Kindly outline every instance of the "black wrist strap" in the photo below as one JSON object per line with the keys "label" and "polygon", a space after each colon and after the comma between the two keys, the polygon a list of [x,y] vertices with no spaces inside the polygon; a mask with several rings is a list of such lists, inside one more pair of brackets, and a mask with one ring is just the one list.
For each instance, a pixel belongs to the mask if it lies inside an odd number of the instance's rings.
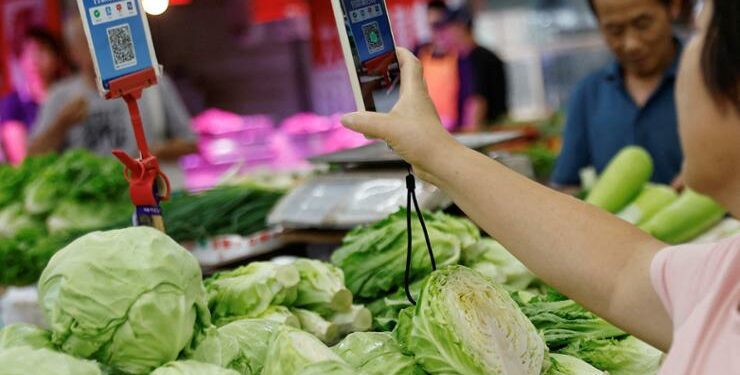
{"label": "black wrist strap", "polygon": [[436,271],[436,263],[431,242],[424,219],[423,214],[420,209],[415,192],[416,188],[415,178],[412,172],[411,166],[408,166],[408,174],[406,177],[407,199],[406,213],[407,225],[407,246],[406,263],[404,279],[404,286],[407,298],[413,305],[417,305],[410,291],[410,273],[412,265],[412,250],[413,246],[412,219],[412,214],[411,209],[413,203],[416,212],[421,225],[425,240],[433,271]]}

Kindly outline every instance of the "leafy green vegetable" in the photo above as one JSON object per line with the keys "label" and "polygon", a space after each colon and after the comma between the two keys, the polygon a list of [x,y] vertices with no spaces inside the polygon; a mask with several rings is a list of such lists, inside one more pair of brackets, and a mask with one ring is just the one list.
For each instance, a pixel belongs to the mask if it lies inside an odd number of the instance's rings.
{"label": "leafy green vegetable", "polygon": [[484,238],[473,245],[463,249],[461,263],[462,264],[479,272],[490,279],[494,283],[501,284],[511,291],[517,291],[526,289],[538,280],[536,276],[529,271],[523,264],[510,253],[499,243],[489,238]]}
{"label": "leafy green vegetable", "polygon": [[263,313],[258,316],[258,318],[273,321],[285,325],[291,326],[297,328],[301,328],[300,322],[296,316],[292,313],[288,307],[282,306],[269,306]]}
{"label": "leafy green vegetable", "polygon": [[122,372],[134,374],[148,372],[165,363],[175,360],[181,352],[195,346],[205,327],[211,325],[199,263],[189,252],[156,229],[137,227],[121,230],[92,233],[78,239],[54,255],[39,280],[39,296],[44,314],[51,327],[53,344],[66,352],[79,357],[95,359]]}
{"label": "leafy green vegetable", "polygon": [[612,160],[599,178],[596,184],[589,193],[585,201],[613,213],[619,212],[639,195],[644,186],[651,178],[653,171],[653,162],[649,153],[640,147],[630,146],[620,151]]}
{"label": "leafy green vegetable", "polygon": [[1,210],[0,211],[0,241],[4,238],[12,238],[19,232],[25,230],[38,228],[44,230],[44,224],[25,213],[22,204],[17,203],[8,206]]}
{"label": "leafy green vegetable", "polygon": [[282,326],[279,330],[276,338],[270,345],[262,375],[274,375],[297,374],[304,369],[314,363],[329,361],[337,361],[342,362],[342,359],[333,352],[317,338],[310,334],[287,326]]}
{"label": "leafy green vegetable", "polygon": [[327,345],[332,345],[338,342],[340,337],[340,331],[338,326],[332,322],[326,320],[319,314],[313,311],[295,308],[291,310],[295,316],[299,319],[301,325],[301,329],[315,336]]}
{"label": "leafy green vegetable", "polygon": [[345,311],[351,308],[353,299],[351,292],[344,285],[344,275],[341,269],[331,264],[325,263],[320,261],[307,259],[298,259],[293,264],[298,271],[300,276],[300,281],[298,285],[298,294],[294,304],[295,306],[322,312],[332,312]]}
{"label": "leafy green vegetable", "polygon": [[102,375],[101,369],[92,362],[78,359],[66,354],[56,352],[45,348],[36,349],[26,346],[0,350],[0,372],[4,375],[54,374],[55,375]]}
{"label": "leafy green vegetable", "polygon": [[348,365],[338,361],[323,361],[321,362],[311,364],[301,370],[297,375],[367,375]]}
{"label": "leafy green vegetable", "polygon": [[550,365],[549,369],[543,375],[606,375],[606,373],[595,368],[586,362],[578,358],[572,356],[560,354],[553,354],[555,353],[549,355]]}
{"label": "leafy green vegetable", "polygon": [[173,239],[179,242],[203,239],[218,235],[250,235],[265,229],[267,225],[266,219],[270,211],[284,194],[282,190],[271,189],[252,184],[248,185],[218,187],[209,191],[198,194],[190,194],[186,193],[173,195],[171,201],[163,203],[167,232]]}
{"label": "leafy green vegetable", "polygon": [[546,349],[545,344],[533,325],[518,308],[516,304],[502,287],[492,283],[479,273],[463,266],[451,266],[434,272],[424,287],[417,306],[402,311],[396,329],[396,336],[403,347],[414,354],[417,362],[431,374],[540,374]]}
{"label": "leafy green vegetable", "polygon": [[204,363],[191,360],[184,361],[171,362],[151,372],[151,375],[238,375],[239,373],[233,370],[226,369],[212,364]]}
{"label": "leafy green vegetable", "polygon": [[195,360],[220,366],[238,371],[241,375],[259,375],[263,368],[269,345],[274,339],[280,326],[277,322],[259,319],[248,319],[234,322],[226,325],[213,332],[209,332],[208,336],[201,342],[190,357]]}
{"label": "leafy green vegetable", "polygon": [[19,200],[22,196],[24,187],[58,159],[58,156],[49,153],[49,155],[30,157],[26,158],[20,167],[16,168],[8,165],[0,165],[0,208],[4,207]]}
{"label": "leafy green vegetable", "polygon": [[0,330],[0,350],[7,349],[13,347],[28,346],[34,349],[38,349],[45,348],[52,349],[50,332],[29,324],[18,323],[20,324],[13,324],[5,327]]}
{"label": "leafy green vegetable", "polygon": [[237,316],[244,317],[257,317],[261,315],[272,305],[292,305],[297,297],[300,278],[299,273],[293,265],[280,265],[269,262],[254,262],[232,271],[220,273],[207,280],[205,285],[208,292],[209,304],[214,320],[220,325],[219,321]]}
{"label": "leafy green vegetable", "polygon": [[0,240],[0,285],[27,285],[35,282],[49,259],[58,249],[56,249],[52,252],[47,252],[47,248],[39,246],[38,241],[46,235],[44,230],[39,228],[30,228],[19,231],[11,240]]}
{"label": "leafy green vegetable", "polygon": [[607,339],[586,339],[572,343],[560,352],[580,358],[601,370],[606,371],[611,375],[629,375],[636,374],[647,375],[656,374],[659,370],[663,357],[663,353],[647,344],[631,336],[623,340]]}
{"label": "leafy green vegetable", "polygon": [[[406,210],[400,210],[379,222],[370,226],[356,228],[345,237],[342,247],[333,253],[331,260],[344,271],[347,286],[355,296],[370,299],[378,298],[395,290],[403,283],[405,269],[406,239]],[[465,219],[454,218],[442,213],[425,215],[438,267],[455,264],[459,261],[461,244],[478,241],[479,234],[474,232],[474,225]],[[417,280],[430,272],[431,265],[422,231],[417,219],[413,218],[413,242],[411,280]]]}
{"label": "leafy green vegetable", "polygon": [[[373,329],[381,331],[392,331],[396,326],[399,314],[405,308],[412,306],[406,295],[404,287],[385,297],[380,298],[367,305],[373,317]],[[424,278],[413,283],[408,287],[413,296],[419,296],[424,284],[429,278]]]}
{"label": "leafy green vegetable", "polygon": [[571,343],[584,339],[610,338],[624,336],[624,332],[580,306],[576,302],[567,299],[556,293],[535,297],[527,303],[520,303],[521,310],[538,330],[542,332],[548,347],[552,350],[556,350]]}
{"label": "leafy green vegetable", "polygon": [[332,349],[336,353],[350,365],[370,375],[421,375],[426,373],[416,363],[413,357],[403,353],[400,346],[389,332],[359,332],[348,335],[345,339]]}
{"label": "leafy green vegetable", "polygon": [[688,189],[681,194],[680,198],[659,212],[649,220],[639,227],[662,241],[672,244],[680,244],[690,241],[703,233],[722,220],[726,213],[725,209],[712,199]]}
{"label": "leafy green vegetable", "polygon": [[557,160],[557,155],[544,144],[538,144],[525,151],[525,153],[532,163],[535,175],[538,180],[548,180],[550,177],[555,167]]}
{"label": "leafy green vegetable", "polygon": [[372,315],[369,309],[362,305],[352,305],[348,311],[335,313],[329,317],[329,320],[338,327],[340,336],[345,336],[350,333],[367,331],[371,328],[373,320]]}
{"label": "leafy green vegetable", "polygon": [[678,195],[670,186],[647,184],[635,201],[621,211],[617,216],[628,222],[637,225],[641,225],[647,221],[660,211],[678,199]]}
{"label": "leafy green vegetable", "polygon": [[46,221],[46,225],[50,233],[55,233],[76,230],[91,230],[98,229],[111,223],[116,223],[125,221],[129,221],[131,217],[132,207],[130,202],[125,202],[103,205],[96,203],[81,203],[71,200],[67,200],[60,203],[52,212]]}

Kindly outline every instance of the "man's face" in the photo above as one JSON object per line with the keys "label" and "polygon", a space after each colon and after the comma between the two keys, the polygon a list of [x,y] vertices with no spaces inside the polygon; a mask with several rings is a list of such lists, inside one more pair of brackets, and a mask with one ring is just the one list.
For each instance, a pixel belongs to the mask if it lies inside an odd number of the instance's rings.
{"label": "man's face", "polygon": [[665,67],[666,59],[670,58],[673,49],[671,21],[671,9],[658,0],[595,0],[594,3],[602,32],[610,48],[617,57],[626,72],[639,76],[647,76],[657,74]]}

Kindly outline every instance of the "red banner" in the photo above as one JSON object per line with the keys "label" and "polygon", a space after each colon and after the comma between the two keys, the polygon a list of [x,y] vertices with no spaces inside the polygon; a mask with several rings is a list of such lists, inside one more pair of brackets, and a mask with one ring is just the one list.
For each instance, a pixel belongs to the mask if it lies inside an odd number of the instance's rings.
{"label": "red banner", "polygon": [[[258,23],[266,23],[280,20],[288,18],[302,17],[308,15],[309,9],[308,0],[252,0],[250,9],[253,22]],[[325,0],[327,4],[330,0]]]}

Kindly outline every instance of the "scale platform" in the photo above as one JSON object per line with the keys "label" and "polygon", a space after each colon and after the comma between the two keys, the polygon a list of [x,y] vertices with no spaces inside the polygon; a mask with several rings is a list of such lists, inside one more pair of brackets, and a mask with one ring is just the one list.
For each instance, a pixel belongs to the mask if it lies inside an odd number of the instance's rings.
{"label": "scale platform", "polygon": [[[362,147],[320,156],[310,159],[313,164],[330,166],[329,171],[310,178],[293,190],[281,200],[268,217],[268,224],[289,229],[344,230],[378,221],[395,212],[406,204],[406,194],[405,177],[407,173],[404,161],[390,149],[383,141]],[[524,132],[514,131],[460,135],[455,137],[459,142],[472,149],[481,150],[487,147],[519,139],[525,136]],[[437,187],[423,181],[417,181],[416,192],[420,207],[424,210],[444,209],[453,202]]]}

